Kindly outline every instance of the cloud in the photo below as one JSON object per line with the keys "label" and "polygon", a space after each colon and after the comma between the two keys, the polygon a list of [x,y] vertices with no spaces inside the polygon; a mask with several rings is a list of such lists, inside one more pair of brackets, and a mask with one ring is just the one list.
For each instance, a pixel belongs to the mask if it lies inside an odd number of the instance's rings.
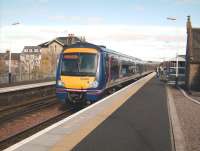
{"label": "cloud", "polygon": [[103,18],[98,16],[80,17],[82,16],[69,16],[59,15],[55,15],[53,16],[49,16],[48,19],[52,21],[62,21],[72,23],[88,24],[102,24],[103,22]]}
{"label": "cloud", "polygon": [[86,19],[88,24],[102,24],[103,22],[103,18],[102,17],[92,16],[90,17],[89,17]]}
{"label": "cloud", "polygon": [[56,15],[54,16],[49,16],[48,19],[54,21],[81,21],[81,20],[80,16],[68,16],[60,15]]}
{"label": "cloud", "polygon": [[134,8],[135,10],[141,12],[145,10],[144,6],[140,5],[136,5]]}
{"label": "cloud", "polygon": [[44,42],[56,38],[54,37],[65,36],[69,33],[73,33],[78,36],[86,36],[86,40],[95,44],[104,45],[109,48],[120,52],[129,55],[143,59],[150,60],[159,60],[160,58],[167,57],[167,58],[174,57],[178,49],[180,54],[185,54],[186,36],[186,32],[184,26],[183,28],[179,27],[178,29],[173,27],[151,26],[142,26],[120,25],[98,25],[93,24],[89,25],[53,26],[32,26],[20,25],[15,27],[17,28],[4,27],[0,29],[2,33],[0,39],[0,50],[5,50],[10,47],[12,50],[17,52],[21,52],[24,46],[31,45],[37,45]]}

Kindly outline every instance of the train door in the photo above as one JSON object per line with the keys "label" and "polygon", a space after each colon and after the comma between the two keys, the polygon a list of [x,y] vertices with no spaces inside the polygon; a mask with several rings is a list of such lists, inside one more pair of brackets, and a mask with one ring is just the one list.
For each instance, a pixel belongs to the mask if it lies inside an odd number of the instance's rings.
{"label": "train door", "polygon": [[108,53],[104,54],[105,58],[105,66],[104,64],[105,68],[105,81],[107,84],[110,80],[110,59],[108,54],[106,54]]}

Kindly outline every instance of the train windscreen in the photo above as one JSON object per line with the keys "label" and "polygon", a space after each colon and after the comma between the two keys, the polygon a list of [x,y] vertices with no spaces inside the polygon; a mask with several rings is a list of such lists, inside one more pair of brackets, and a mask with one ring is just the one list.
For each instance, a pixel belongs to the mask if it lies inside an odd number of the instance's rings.
{"label": "train windscreen", "polygon": [[76,76],[94,76],[96,75],[97,65],[97,54],[83,53],[74,53],[72,54],[64,54],[62,61],[61,71],[61,75]]}

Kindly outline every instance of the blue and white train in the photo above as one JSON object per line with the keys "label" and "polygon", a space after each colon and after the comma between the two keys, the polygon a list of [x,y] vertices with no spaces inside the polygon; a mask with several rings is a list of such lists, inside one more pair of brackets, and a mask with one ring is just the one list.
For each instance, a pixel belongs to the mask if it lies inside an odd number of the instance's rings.
{"label": "blue and white train", "polygon": [[89,43],[84,43],[80,42],[69,46],[64,48],[60,56],[57,70],[56,81],[56,94],[59,100],[64,103],[74,103],[72,104],[89,102],[92,103],[98,100],[102,97],[104,93],[116,88],[117,87],[128,81],[135,79],[153,71],[155,66],[136,58],[122,54],[112,50],[108,49],[104,46],[100,46]]}

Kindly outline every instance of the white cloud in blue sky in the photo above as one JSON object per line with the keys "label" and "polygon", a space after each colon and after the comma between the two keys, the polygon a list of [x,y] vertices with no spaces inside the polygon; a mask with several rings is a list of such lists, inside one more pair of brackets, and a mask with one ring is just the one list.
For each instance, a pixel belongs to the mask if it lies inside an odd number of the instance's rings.
{"label": "white cloud in blue sky", "polygon": [[62,26],[32,26],[20,25],[13,28],[9,26],[2,28],[3,34],[1,35],[0,42],[1,44],[0,49],[5,50],[6,48],[10,48],[14,51],[20,52],[23,48],[24,45],[37,45],[41,43],[55,38],[55,37],[68,35],[69,33],[73,33],[78,36],[86,36],[87,41],[91,42],[96,44],[105,45],[109,48],[113,49],[122,53],[141,58],[147,60],[158,60],[164,57],[168,58],[173,57],[176,53],[178,49],[181,54],[185,53],[185,49],[186,33],[185,28],[167,27],[159,26],[140,26],[118,25],[84,25]]}
{"label": "white cloud in blue sky", "polygon": [[[99,44],[107,45],[110,48],[138,57],[146,59],[153,59],[163,57],[170,57],[175,55],[177,48],[184,54],[186,42],[186,35],[185,26],[187,18],[186,19],[187,14],[192,16],[192,22],[194,26],[200,27],[200,22],[199,18],[200,14],[200,0],[158,0],[154,1],[146,0],[106,0],[78,0],[74,1],[60,0],[14,0],[10,1],[6,0],[0,0],[0,51],[3,51],[8,48],[12,47],[16,51],[21,51],[24,45],[35,45],[54,38],[57,36],[61,36],[65,35],[69,32],[82,36],[86,36],[87,40]],[[175,17],[178,21],[172,22],[165,18],[171,16]],[[10,26],[14,22],[20,22],[20,26]]]}

